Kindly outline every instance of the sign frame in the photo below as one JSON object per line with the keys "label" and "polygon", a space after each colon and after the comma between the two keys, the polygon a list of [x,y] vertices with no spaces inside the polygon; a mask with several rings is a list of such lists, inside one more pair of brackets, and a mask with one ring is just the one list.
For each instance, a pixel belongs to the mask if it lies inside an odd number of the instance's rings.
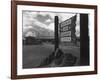
{"label": "sign frame", "polygon": [[[11,79],[18,79],[33,78],[39,78],[48,77],[52,77],[67,76],[82,75],[98,74],[97,73],[97,6],[95,5],[88,5],[76,4],[72,4],[56,3],[40,2],[24,1],[17,1],[13,0],[12,2],[11,0]],[[22,5],[33,6],[39,6],[43,7],[41,6],[50,7],[56,7],[67,8],[71,8],[86,9],[93,9],[94,11],[94,69],[95,70],[91,71],[86,70],[88,71],[75,72],[71,71],[73,72],[67,72],[53,73],[49,73],[49,72],[45,74],[44,73],[42,74],[34,74],[18,75],[17,72],[17,64],[18,66],[17,61],[17,53],[18,55],[17,49],[17,45],[18,47],[17,42],[17,35],[18,37],[17,30],[17,7],[18,5]]]}
{"label": "sign frame", "polygon": [[[76,15],[75,15],[70,18],[60,23],[59,24],[59,28],[60,26],[59,34],[62,41],[63,38],[63,41],[68,42],[72,42],[71,37],[72,39],[72,34],[73,35],[75,35],[75,30],[76,24]],[[72,28],[74,31],[74,32],[72,32]],[[76,36],[73,37],[74,38],[76,38]],[[66,40],[64,40],[65,37]],[[73,19],[74,19],[74,20],[73,21]],[[62,24],[63,24],[63,25],[62,26]]]}

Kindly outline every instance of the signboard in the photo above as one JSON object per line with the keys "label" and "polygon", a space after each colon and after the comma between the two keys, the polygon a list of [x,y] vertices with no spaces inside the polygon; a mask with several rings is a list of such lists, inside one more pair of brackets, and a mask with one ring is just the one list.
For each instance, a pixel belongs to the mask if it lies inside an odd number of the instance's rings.
{"label": "signboard", "polygon": [[59,24],[60,30],[60,40],[63,42],[71,42],[76,39],[75,31],[76,21],[76,15],[64,21]]}
{"label": "signboard", "polygon": [[71,36],[71,31],[65,31],[67,32],[62,32],[60,36],[62,37]]}
{"label": "signboard", "polygon": [[60,28],[60,30],[61,32],[70,30],[71,28],[68,26],[67,26]]}
{"label": "signboard", "polygon": [[71,19],[67,19],[69,20],[65,20],[65,21],[61,23],[61,27],[63,27],[67,25],[71,24]]}
{"label": "signboard", "polygon": [[63,42],[67,42],[65,41],[70,42],[71,42],[71,37],[65,37],[61,38],[62,43]]}

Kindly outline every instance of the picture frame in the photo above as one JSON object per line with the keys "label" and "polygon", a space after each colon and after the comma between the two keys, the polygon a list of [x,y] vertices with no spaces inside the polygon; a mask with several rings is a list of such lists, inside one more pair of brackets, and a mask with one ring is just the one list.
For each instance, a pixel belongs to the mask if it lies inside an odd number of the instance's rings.
{"label": "picture frame", "polygon": [[[14,79],[36,78],[51,77],[69,76],[80,75],[84,75],[97,74],[97,7],[96,5],[92,5],[72,4],[56,3],[42,2],[22,1],[11,1],[11,78]],[[41,50],[45,49],[44,48],[44,45],[49,46],[53,46],[53,50],[49,49],[42,51],[44,52],[44,56],[43,55],[41,51]],[[38,61],[42,61],[42,56],[44,60],[45,55],[49,56],[50,59],[46,58],[44,62],[42,63]],[[75,66],[75,63],[72,63],[74,58],[78,59],[79,61]],[[73,26],[72,25],[77,26],[79,27],[70,30],[69,26]],[[49,51],[52,51],[54,58],[51,57],[53,56],[47,55],[48,54],[50,54]],[[80,36],[78,37],[70,37],[70,32],[75,36]],[[37,38],[37,34],[34,30],[36,30],[39,34],[38,36],[41,36]],[[68,44],[72,41],[75,45],[74,46],[70,44]],[[42,64],[46,64],[46,66],[40,66],[39,62],[40,63]],[[48,64],[50,60],[52,60],[55,62]],[[64,52],[63,47],[68,50]],[[66,55],[62,53],[68,53],[69,55]],[[54,35],[52,39],[50,35]],[[60,34],[60,41],[62,42],[59,42],[59,36]],[[28,39],[30,35],[32,39]],[[26,30],[27,34],[23,32]],[[36,47],[42,45],[43,47]],[[69,33],[64,33],[63,31],[67,32]],[[49,35],[49,38],[45,37]],[[79,57],[76,56],[77,53]],[[59,34],[59,29],[60,29],[60,33]],[[38,58],[34,58],[38,56]],[[42,26],[43,24],[43,27],[39,27]],[[39,54],[36,56],[34,55]],[[27,61],[30,60],[31,62]],[[44,35],[40,35],[41,34],[43,34]],[[64,46],[68,45],[67,46],[67,47]],[[38,49],[38,50],[35,49],[39,48]],[[39,53],[40,50],[41,53]],[[70,55],[71,52],[72,55]],[[29,46],[31,45],[32,47]],[[45,52],[47,53],[46,55]],[[63,61],[62,63],[60,62]]]}

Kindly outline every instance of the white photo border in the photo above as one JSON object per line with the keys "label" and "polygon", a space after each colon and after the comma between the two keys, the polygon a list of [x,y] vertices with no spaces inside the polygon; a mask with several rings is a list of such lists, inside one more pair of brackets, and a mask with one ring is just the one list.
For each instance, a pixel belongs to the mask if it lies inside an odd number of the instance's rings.
{"label": "white photo border", "polygon": [[[94,9],[85,9],[81,8],[83,9],[77,8],[69,8],[53,7],[41,6],[37,6],[31,5],[33,6],[23,5],[17,5],[17,75],[24,75],[28,74],[26,75],[35,74],[41,74],[56,73],[62,73],[77,72],[92,71],[94,71],[95,68],[94,63],[94,48],[95,50],[94,45],[94,23],[95,25],[94,21],[95,22],[94,16],[95,12],[94,14]],[[56,12],[54,11],[59,12],[66,12],[81,13],[85,13],[89,14],[89,28],[90,42],[90,46],[89,44],[90,50],[89,50],[90,52],[90,65],[88,66],[80,66],[66,67],[62,67],[58,68],[60,67],[50,68],[40,68],[24,69],[22,67],[22,44],[21,46],[22,42],[22,10],[26,10],[39,11],[47,11],[51,12],[49,11]]]}

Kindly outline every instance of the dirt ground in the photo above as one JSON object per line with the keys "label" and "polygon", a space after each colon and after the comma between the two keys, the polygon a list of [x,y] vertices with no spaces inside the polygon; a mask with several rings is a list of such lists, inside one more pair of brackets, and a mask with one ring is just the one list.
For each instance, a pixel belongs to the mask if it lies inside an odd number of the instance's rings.
{"label": "dirt ground", "polygon": [[[51,53],[52,55],[52,53],[54,50],[54,45],[49,43],[42,43],[44,44],[32,45],[23,45],[23,68],[36,68],[42,64],[40,63],[44,61],[43,60],[49,56]],[[78,66],[79,65],[80,55],[80,47],[76,46],[72,46],[60,45],[61,50],[63,51],[65,55],[67,54],[71,54],[76,57],[78,62],[76,62],[75,66]],[[55,66],[53,62],[50,64],[49,65],[49,66],[48,65],[46,66],[41,66],[44,67],[50,67],[51,66],[54,65]]]}

